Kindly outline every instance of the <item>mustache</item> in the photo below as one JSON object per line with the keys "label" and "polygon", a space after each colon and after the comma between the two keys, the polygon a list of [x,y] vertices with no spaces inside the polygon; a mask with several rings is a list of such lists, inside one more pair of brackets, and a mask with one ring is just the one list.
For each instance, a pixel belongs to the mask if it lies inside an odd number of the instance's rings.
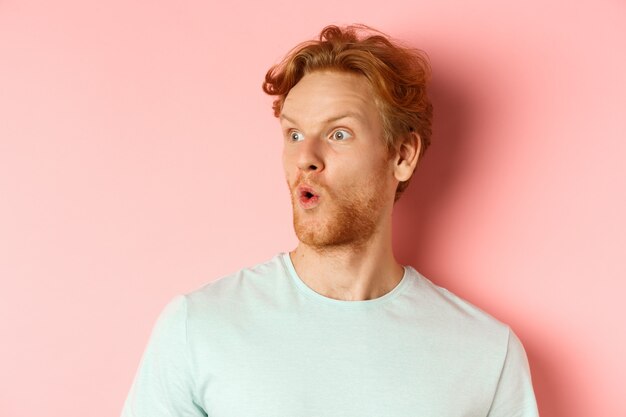
{"label": "mustache", "polygon": [[316,190],[321,190],[328,191],[326,186],[322,183],[310,178],[311,177],[307,177],[299,176],[293,184],[291,184],[287,181],[290,190],[294,190],[301,185],[305,185],[313,188]]}

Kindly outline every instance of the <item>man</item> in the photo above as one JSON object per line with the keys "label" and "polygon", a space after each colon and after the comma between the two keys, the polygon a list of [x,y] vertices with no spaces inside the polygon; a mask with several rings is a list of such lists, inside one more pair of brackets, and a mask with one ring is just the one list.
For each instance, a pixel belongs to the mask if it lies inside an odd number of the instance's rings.
{"label": "man", "polygon": [[222,278],[170,302],[158,319],[122,413],[126,417],[191,416],[231,417],[376,416],[444,417],[449,416],[538,416],[525,351],[515,334],[507,326],[428,280],[411,267],[398,264],[392,252],[391,219],[393,205],[404,189],[430,140],[431,105],[425,92],[430,67],[420,52],[397,46],[379,32],[361,36],[368,28],[361,26],[342,28],[330,26],[322,31],[318,41],[302,44],[267,73],[263,91],[276,96],[273,113],[280,119],[284,140],[283,163],[293,205],[293,221],[299,243],[293,251],[280,254],[266,262]]}

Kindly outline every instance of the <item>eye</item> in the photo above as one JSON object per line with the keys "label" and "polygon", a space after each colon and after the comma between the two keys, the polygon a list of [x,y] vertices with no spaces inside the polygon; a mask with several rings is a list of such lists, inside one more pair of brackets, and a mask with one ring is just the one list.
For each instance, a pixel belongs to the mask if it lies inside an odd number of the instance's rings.
{"label": "eye", "polygon": [[339,141],[342,141],[352,136],[348,131],[341,129],[334,131],[332,135],[332,139]]}
{"label": "eye", "polygon": [[304,138],[302,134],[302,133],[295,131],[291,131],[289,134],[289,139],[294,142],[300,141]]}

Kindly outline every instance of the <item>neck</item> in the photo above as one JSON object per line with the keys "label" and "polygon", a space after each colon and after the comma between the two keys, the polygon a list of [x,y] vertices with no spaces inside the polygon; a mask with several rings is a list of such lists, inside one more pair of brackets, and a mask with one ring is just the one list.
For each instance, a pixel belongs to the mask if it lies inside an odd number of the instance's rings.
{"label": "neck", "polygon": [[302,242],[290,254],[291,259],[298,276],[311,288],[320,294],[330,298],[348,301],[354,301],[374,299],[382,296],[392,290],[401,280],[404,273],[403,267],[397,263],[393,254],[391,240],[391,221],[367,241],[352,245],[333,246],[321,248],[312,247]]}

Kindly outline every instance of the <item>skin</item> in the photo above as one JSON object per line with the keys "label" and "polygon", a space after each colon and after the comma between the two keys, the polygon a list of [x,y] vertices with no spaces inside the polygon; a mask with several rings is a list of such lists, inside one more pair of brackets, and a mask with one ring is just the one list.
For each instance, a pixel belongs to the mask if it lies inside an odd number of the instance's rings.
{"label": "skin", "polygon": [[[294,228],[300,244],[289,254],[299,277],[313,290],[329,298],[348,301],[375,299],[391,291],[402,279],[404,269],[395,259],[392,249],[392,224],[391,219],[395,191],[399,182],[409,179],[418,161],[420,141],[416,133],[409,133],[396,148],[393,154],[388,153],[384,144],[381,118],[374,99],[374,91],[366,78],[360,74],[332,71],[317,71],[305,75],[290,91],[285,99],[280,118],[284,141],[283,162],[286,180],[291,193],[294,219]],[[304,183],[314,188],[319,195],[319,204],[311,209],[303,209],[298,202],[297,186]]]}

